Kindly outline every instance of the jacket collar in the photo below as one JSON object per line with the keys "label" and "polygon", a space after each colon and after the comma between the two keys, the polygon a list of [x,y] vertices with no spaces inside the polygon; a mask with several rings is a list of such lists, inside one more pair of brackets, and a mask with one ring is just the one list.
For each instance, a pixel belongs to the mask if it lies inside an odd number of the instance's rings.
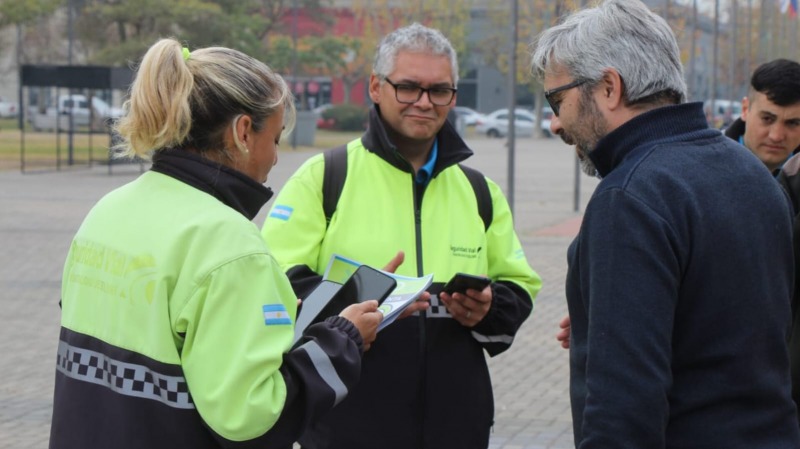
{"label": "jacket collar", "polygon": [[177,149],[166,149],[155,152],[151,170],[174,178],[215,197],[223,203],[239,212],[251,221],[273,194],[271,190],[242,173],[223,165],[209,160],[189,151]]}
{"label": "jacket collar", "polygon": [[640,114],[617,128],[601,139],[589,155],[597,170],[599,177],[605,177],[617,166],[621,164],[632,151],[642,146],[660,143],[667,143],[688,138],[712,137],[720,133],[715,130],[709,129],[703,111],[701,102],[695,102],[657,108]]}
{"label": "jacket collar", "polygon": [[737,118],[725,131],[725,135],[730,138],[738,142],[739,142],[745,132],[746,126],[745,122],[741,118]]}
{"label": "jacket collar", "polygon": [[[380,114],[380,107],[376,104],[370,110],[367,130],[361,137],[363,146],[369,151],[377,155],[396,168],[411,173],[413,169],[410,164],[399,152],[396,146],[390,140],[386,130],[384,122]],[[438,147],[438,156],[431,177],[436,177],[441,171],[470,157],[473,153],[447,119],[437,135]]]}

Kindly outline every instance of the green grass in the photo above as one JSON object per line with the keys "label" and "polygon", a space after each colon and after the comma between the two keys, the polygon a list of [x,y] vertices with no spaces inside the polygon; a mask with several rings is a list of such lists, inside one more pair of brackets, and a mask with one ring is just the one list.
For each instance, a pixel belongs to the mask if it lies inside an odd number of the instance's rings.
{"label": "green grass", "polygon": [[[37,168],[54,168],[59,165],[64,167],[69,159],[69,142],[67,133],[63,132],[57,135],[53,132],[35,132],[27,126],[24,135],[24,156],[26,169]],[[23,137],[17,127],[17,119],[0,119],[0,171],[7,170],[19,170],[21,166],[21,149]],[[108,134],[103,133],[85,134],[74,134],[72,145],[72,161],[78,165],[88,165],[88,160],[101,161],[106,161],[109,142]],[[293,148],[289,139],[281,143],[280,151],[305,151],[332,148],[348,142],[361,136],[362,132],[342,132],[326,130],[317,130],[315,136],[315,142],[313,147],[298,146]]]}
{"label": "green grass", "polygon": [[[17,128],[16,120],[2,119],[0,123],[0,170],[20,170],[23,148],[26,169],[38,167],[45,168],[54,168],[58,165],[68,163],[70,156],[70,142],[67,133],[35,132],[27,129],[23,136]],[[72,141],[72,159],[75,164],[88,164],[88,160],[107,160],[107,150],[109,143],[108,134],[96,133],[94,134],[74,134]]]}

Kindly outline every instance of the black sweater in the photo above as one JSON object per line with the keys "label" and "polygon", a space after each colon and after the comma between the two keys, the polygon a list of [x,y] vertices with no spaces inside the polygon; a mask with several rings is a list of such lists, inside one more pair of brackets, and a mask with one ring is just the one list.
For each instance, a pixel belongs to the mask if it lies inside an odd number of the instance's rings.
{"label": "black sweater", "polygon": [[571,392],[576,448],[800,448],[800,434],[791,397],[786,339],[790,324],[789,300],[792,287],[791,211],[788,202],[769,172],[750,152],[706,126],[700,103],[660,108],[638,116],[607,135],[589,155],[603,178],[589,203],[579,235],[569,249],[567,296],[572,325],[571,350]]}

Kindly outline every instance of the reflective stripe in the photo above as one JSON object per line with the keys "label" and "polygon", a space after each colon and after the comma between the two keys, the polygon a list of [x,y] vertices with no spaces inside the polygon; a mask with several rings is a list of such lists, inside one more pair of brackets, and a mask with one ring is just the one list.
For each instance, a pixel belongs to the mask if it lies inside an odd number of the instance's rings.
{"label": "reflective stripe", "polygon": [[513,343],[514,337],[509,335],[500,335],[488,336],[480,334],[474,331],[471,332],[474,339],[481,343],[504,343],[509,345]]}
{"label": "reflective stripe", "polygon": [[103,353],[70,345],[63,341],[59,341],[57,360],[57,370],[66,376],[77,380],[92,383],[106,387],[120,394],[159,401],[171,407],[182,409],[195,409],[185,378],[181,376],[169,376],[155,372],[147,366],[114,360]]}
{"label": "reflective stripe", "polygon": [[336,371],[329,357],[315,341],[310,341],[301,346],[308,354],[317,372],[322,379],[335,393],[335,406],[348,395],[348,390]]}

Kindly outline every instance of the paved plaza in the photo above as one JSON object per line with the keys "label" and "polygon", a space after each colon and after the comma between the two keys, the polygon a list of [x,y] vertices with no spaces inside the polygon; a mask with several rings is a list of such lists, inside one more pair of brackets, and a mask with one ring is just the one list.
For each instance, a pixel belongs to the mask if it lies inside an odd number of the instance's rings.
{"label": "paved plaza", "polygon": [[[0,449],[43,449],[48,446],[56,352],[60,317],[59,301],[62,266],[72,237],[91,206],[105,193],[135,178],[141,172],[138,165],[115,166],[111,176],[105,165],[38,173],[0,172],[0,341]],[[573,150],[556,139],[521,139],[517,141],[514,208],[517,229],[531,265],[543,277],[543,288],[538,297],[532,315],[523,326],[511,350],[489,360],[495,391],[495,424],[491,439],[490,449],[573,448],[568,393],[568,354],[554,339],[559,319],[567,312],[564,291],[567,246],[577,231],[582,216],[574,210],[575,160]],[[465,164],[479,169],[507,190],[507,153],[505,139],[469,138],[476,155]],[[293,171],[316,150],[294,151],[289,147],[281,146],[278,165],[273,169],[267,184],[277,191]],[[581,175],[579,202],[582,211],[598,181]],[[260,228],[263,222],[269,203],[254,220]]]}

